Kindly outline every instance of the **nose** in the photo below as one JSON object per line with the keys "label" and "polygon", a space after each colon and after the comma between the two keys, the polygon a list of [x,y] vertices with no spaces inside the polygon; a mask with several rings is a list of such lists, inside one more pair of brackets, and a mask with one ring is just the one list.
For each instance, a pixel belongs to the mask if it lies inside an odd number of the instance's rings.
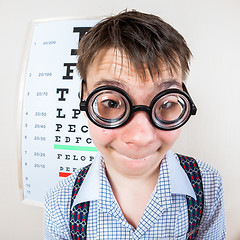
{"label": "nose", "polygon": [[122,139],[125,143],[129,145],[133,145],[137,147],[146,147],[155,141],[156,141],[157,135],[156,131],[158,130],[152,125],[152,124],[147,113],[142,111],[138,111],[140,112],[135,112],[129,122],[124,126],[123,125]]}

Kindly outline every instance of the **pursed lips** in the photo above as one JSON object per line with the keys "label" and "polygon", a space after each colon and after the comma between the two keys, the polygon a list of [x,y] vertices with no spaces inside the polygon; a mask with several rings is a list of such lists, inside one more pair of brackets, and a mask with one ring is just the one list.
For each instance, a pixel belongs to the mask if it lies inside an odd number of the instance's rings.
{"label": "pursed lips", "polygon": [[146,159],[152,156],[157,152],[158,152],[160,148],[159,148],[156,150],[146,152],[139,154],[139,151],[129,151],[131,152],[125,151],[119,151],[113,148],[111,149],[117,153],[117,154],[122,156],[130,160],[148,160]]}

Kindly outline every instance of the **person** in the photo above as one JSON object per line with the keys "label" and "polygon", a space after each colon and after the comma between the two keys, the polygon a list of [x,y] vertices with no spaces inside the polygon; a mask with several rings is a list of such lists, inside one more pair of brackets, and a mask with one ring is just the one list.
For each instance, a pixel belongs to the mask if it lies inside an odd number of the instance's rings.
{"label": "person", "polygon": [[[86,239],[125,239],[186,239],[189,223],[186,195],[196,199],[195,193],[186,173],[180,165],[179,156],[172,152],[171,148],[179,136],[182,127],[196,111],[196,107],[186,88],[185,84],[189,69],[190,59],[192,55],[184,39],[174,28],[157,16],[133,10],[127,10],[116,15],[103,19],[88,31],[79,43],[77,68],[82,80],[80,94],[81,100],[80,109],[87,117],[90,134],[94,144],[99,151],[89,169],[83,182],[71,204],[72,194],[80,169],[48,192],[45,198],[45,226],[44,235],[45,239],[72,239],[70,225],[70,213],[75,205],[88,201],[89,205],[86,227]],[[204,195],[204,205],[201,220],[196,239],[213,239],[220,240],[226,238],[226,234],[222,180],[217,170],[204,162],[196,160],[200,170]]]}

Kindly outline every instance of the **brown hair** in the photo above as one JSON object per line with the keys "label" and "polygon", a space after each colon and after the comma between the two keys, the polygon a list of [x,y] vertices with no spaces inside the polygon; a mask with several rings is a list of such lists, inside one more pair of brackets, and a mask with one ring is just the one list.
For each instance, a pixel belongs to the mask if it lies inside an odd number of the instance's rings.
{"label": "brown hair", "polygon": [[185,79],[189,69],[189,62],[191,57],[191,53],[183,37],[171,26],[157,16],[132,10],[133,11],[125,11],[117,15],[106,18],[101,21],[91,28],[85,36],[81,40],[79,44],[77,68],[80,74],[81,78],[86,80],[88,68],[95,58],[99,51],[111,48],[118,49],[121,53],[126,55],[128,59],[143,80],[146,76],[146,68],[148,69],[152,79],[155,74],[161,75],[163,65],[168,67],[171,73],[179,67],[182,69],[183,79]]}

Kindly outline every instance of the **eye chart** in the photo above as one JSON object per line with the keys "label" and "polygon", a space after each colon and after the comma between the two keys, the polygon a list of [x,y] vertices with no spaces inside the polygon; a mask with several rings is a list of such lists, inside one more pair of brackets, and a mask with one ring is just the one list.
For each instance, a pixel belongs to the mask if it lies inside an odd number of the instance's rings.
{"label": "eye chart", "polygon": [[20,188],[22,191],[23,200],[27,203],[38,204],[42,205],[46,191],[61,180],[70,175],[78,169],[92,162],[97,151],[93,144],[88,131],[87,121],[83,114],[79,109],[79,100],[78,95],[80,83],[80,77],[76,69],[77,58],[76,54],[78,43],[83,36],[99,20],[59,20],[36,21],[33,25],[32,36],[27,54],[26,62],[21,81],[22,86],[20,90],[19,125],[20,138],[19,155]]}

